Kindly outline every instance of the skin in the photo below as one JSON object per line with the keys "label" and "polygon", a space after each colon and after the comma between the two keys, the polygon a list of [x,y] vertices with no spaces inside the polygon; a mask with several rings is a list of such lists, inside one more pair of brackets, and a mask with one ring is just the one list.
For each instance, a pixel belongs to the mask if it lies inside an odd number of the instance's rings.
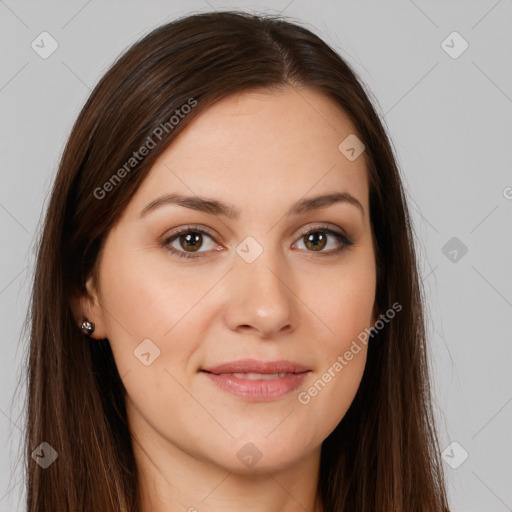
{"label": "skin", "polygon": [[[376,281],[375,253],[369,215],[369,191],[364,156],[350,162],[337,147],[354,129],[352,122],[328,98],[311,89],[285,88],[278,91],[259,90],[230,96],[199,115],[160,156],[108,236],[99,258],[99,282],[87,281],[89,295],[80,299],[80,313],[96,324],[94,336],[108,339],[127,392],[127,410],[143,495],[143,510],[156,512],[193,511],[321,511],[316,500],[321,444],[343,417],[355,396],[366,362],[366,345],[306,406],[298,401],[298,392],[307,390],[350,346],[357,335],[374,324]],[[312,369],[300,388],[272,401],[248,401],[218,388],[199,370],[203,367],[243,358],[292,360]],[[236,220],[169,204],[154,209],[141,218],[140,211],[163,193],[201,194],[237,206],[242,216]],[[204,235],[195,259],[175,257],[159,241],[173,229],[192,224],[212,230],[216,237]],[[325,222],[352,237],[353,245],[330,257],[321,255],[298,231],[302,228],[314,228]],[[347,202],[291,217],[283,215],[300,198],[335,192],[348,192],[361,202],[365,213]],[[159,348],[161,354],[147,367],[134,356],[134,350],[147,338]],[[264,250],[254,262],[248,263],[235,250],[250,235]],[[236,453],[249,441],[261,452],[261,459],[250,468],[242,463]],[[331,252],[343,244],[329,234],[326,245],[320,244],[320,252]],[[187,251],[183,235],[170,243],[176,250]]]}

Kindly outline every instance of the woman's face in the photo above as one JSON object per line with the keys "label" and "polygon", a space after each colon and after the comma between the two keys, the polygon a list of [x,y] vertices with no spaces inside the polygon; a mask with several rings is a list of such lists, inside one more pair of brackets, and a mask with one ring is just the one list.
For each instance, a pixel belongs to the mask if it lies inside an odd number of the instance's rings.
{"label": "woman's face", "polygon": [[[372,325],[376,287],[376,266],[369,214],[367,172],[364,157],[350,150],[352,138],[339,147],[356,129],[326,96],[309,89],[286,88],[279,92],[260,91],[233,95],[200,114],[161,155],[108,236],[100,257],[98,286],[87,283],[97,303],[85,302],[86,315],[96,323],[96,336],[107,336],[127,392],[127,408],[131,430],[149,457],[158,458],[164,453],[189,457],[239,472],[284,468],[318,452],[322,442],[343,418],[359,386],[366,360],[366,346],[358,341],[359,351],[352,350],[359,334]],[[313,197],[345,193],[355,199],[309,202]],[[181,204],[168,199],[181,196]],[[241,359],[254,361],[236,365]],[[178,230],[190,230],[178,236]]]}

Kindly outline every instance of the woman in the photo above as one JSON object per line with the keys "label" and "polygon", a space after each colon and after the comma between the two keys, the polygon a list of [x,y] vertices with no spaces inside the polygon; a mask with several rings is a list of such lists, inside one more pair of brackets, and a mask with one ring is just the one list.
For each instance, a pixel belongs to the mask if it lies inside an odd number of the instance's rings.
{"label": "woman", "polygon": [[310,31],[286,20],[234,12],[213,12],[185,17],[155,29],[121,56],[97,85],[76,121],[62,158],[41,237],[32,297],[27,443],[28,511],[175,511],[179,510],[330,511],[445,511],[448,507],[431,405],[422,299],[408,211],[395,159],[386,133],[356,75],[336,53]]}

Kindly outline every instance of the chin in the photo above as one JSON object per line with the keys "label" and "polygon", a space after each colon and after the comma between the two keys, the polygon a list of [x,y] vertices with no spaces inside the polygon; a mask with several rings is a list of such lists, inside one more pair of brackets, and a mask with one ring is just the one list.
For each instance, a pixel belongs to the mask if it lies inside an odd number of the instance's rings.
{"label": "chin", "polygon": [[[283,470],[296,463],[303,458],[311,455],[312,450],[305,449],[303,445],[282,443],[284,439],[292,440],[298,437],[285,433],[281,436],[277,436],[274,440],[271,433],[269,438],[262,437],[261,435],[240,437],[234,440],[219,453],[217,458],[213,458],[212,462],[225,468],[225,469],[238,474],[268,474],[268,472],[274,472]],[[233,453],[231,457],[227,454]]]}

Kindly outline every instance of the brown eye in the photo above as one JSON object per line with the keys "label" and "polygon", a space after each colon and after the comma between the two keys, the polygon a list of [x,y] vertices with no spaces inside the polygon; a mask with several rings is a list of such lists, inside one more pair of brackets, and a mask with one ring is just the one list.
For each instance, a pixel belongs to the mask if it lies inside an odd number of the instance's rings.
{"label": "brown eye", "polygon": [[333,230],[326,226],[319,226],[300,233],[301,238],[295,243],[304,244],[306,253],[316,252],[320,256],[335,256],[345,249],[353,245],[353,240],[339,232]]}
{"label": "brown eye", "polygon": [[327,237],[325,233],[318,231],[305,235],[304,238],[306,247],[314,251],[318,251],[323,249],[327,243]]}
{"label": "brown eye", "polygon": [[[195,258],[200,257],[202,253],[206,252],[210,249],[214,249],[220,247],[214,243],[213,237],[214,236],[201,229],[193,229],[189,227],[172,234],[168,236],[163,240],[162,245],[166,247],[171,253],[180,257],[189,258]],[[208,239],[210,242],[210,247],[208,247]]]}
{"label": "brown eye", "polygon": [[[190,250],[194,252],[198,250],[202,244],[202,234],[194,232],[191,232],[185,235],[179,235],[178,238],[180,241],[180,246],[186,251]],[[184,242],[181,241],[184,240]]]}

